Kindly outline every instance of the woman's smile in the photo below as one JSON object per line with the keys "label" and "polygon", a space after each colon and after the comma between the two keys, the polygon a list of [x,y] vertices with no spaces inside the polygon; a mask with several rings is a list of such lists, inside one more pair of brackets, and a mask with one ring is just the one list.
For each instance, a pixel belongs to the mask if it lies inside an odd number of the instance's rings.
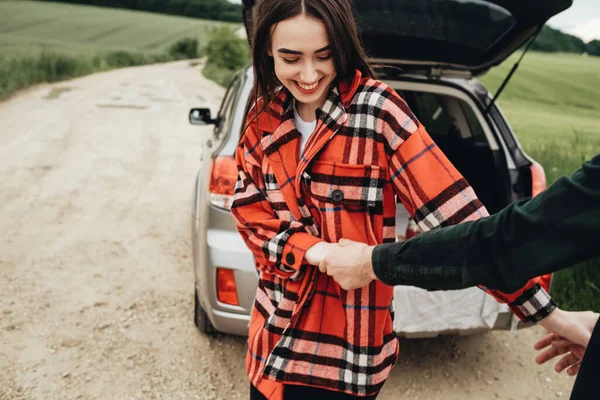
{"label": "woman's smile", "polygon": [[317,81],[311,84],[308,84],[297,81],[293,81],[297,87],[300,92],[306,95],[309,95],[315,93],[319,88],[322,78]]}

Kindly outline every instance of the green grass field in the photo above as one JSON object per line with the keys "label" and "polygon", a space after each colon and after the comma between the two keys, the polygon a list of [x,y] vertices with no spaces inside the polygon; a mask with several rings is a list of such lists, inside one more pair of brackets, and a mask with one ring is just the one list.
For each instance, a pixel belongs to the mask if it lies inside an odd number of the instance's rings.
{"label": "green grass field", "polygon": [[28,1],[5,1],[0,1],[0,54],[8,55],[13,54],[24,55],[37,54],[43,50],[59,52],[74,55],[122,50],[141,52],[164,52],[173,42],[184,37],[197,38],[202,46],[208,29],[220,24],[219,22],[133,11],[97,7],[66,4]]}
{"label": "green grass field", "polygon": [[212,21],[116,9],[56,3],[28,1],[0,0],[0,99],[32,84],[65,79],[111,68],[165,61],[176,59],[168,50],[174,43],[185,38],[196,38],[201,49],[204,45],[209,32],[215,27],[224,25],[232,27],[237,25]]}
{"label": "green grass field", "polygon": [[[600,58],[568,54],[546,53],[528,53],[517,71],[500,97],[498,102],[527,153],[543,164],[546,169],[548,179],[551,183],[560,176],[571,172],[580,166],[582,161],[600,152]],[[492,70],[481,79],[493,93],[498,87],[518,57],[514,55],[500,66]]]}
{"label": "green grass field", "polygon": [[[581,166],[582,162],[600,152],[600,58],[568,54],[528,53],[519,68],[500,97],[498,102],[514,130],[525,151],[544,166],[549,184],[564,175],[569,175]],[[577,310],[593,309],[600,312],[600,259],[583,263],[571,269],[558,272],[555,276],[552,293],[562,308]],[[517,59],[516,54],[502,65],[492,70],[481,80],[494,92]]]}

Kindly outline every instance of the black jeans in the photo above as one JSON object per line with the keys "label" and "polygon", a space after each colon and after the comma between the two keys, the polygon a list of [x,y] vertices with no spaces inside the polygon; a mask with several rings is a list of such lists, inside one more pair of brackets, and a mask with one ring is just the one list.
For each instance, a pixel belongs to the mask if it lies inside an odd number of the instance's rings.
{"label": "black jeans", "polygon": [[600,320],[596,325],[593,333],[585,353],[571,396],[571,400],[592,400],[600,398],[600,392],[598,380],[600,368]]}
{"label": "black jeans", "polygon": [[[375,400],[379,394],[361,397],[314,387],[295,385],[284,385],[284,400],[307,400],[305,399],[315,400]],[[250,400],[268,400],[252,385],[250,385]]]}

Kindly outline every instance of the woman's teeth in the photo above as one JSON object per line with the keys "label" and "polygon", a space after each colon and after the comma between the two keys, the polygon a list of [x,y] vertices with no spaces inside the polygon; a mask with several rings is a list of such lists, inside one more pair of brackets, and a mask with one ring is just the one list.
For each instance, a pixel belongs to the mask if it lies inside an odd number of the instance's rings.
{"label": "woman's teeth", "polygon": [[310,85],[308,85],[303,83],[297,82],[298,86],[304,90],[312,90],[316,88],[318,86],[319,82],[320,81],[318,81]]}

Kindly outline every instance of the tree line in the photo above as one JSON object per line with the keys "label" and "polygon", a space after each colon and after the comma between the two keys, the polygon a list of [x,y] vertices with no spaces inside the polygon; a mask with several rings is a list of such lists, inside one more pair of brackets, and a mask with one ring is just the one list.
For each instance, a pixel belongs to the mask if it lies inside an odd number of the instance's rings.
{"label": "tree line", "polygon": [[[87,5],[126,9],[144,11],[197,18],[233,22],[242,22],[242,12],[240,4],[233,4],[226,0],[58,0],[59,2]],[[41,0],[44,1],[57,1],[55,0]]]}
{"label": "tree line", "polygon": [[548,26],[544,26],[533,44],[531,49],[536,51],[551,52],[586,53],[590,55],[600,56],[600,40],[594,40],[586,43],[578,37],[561,32]]}

